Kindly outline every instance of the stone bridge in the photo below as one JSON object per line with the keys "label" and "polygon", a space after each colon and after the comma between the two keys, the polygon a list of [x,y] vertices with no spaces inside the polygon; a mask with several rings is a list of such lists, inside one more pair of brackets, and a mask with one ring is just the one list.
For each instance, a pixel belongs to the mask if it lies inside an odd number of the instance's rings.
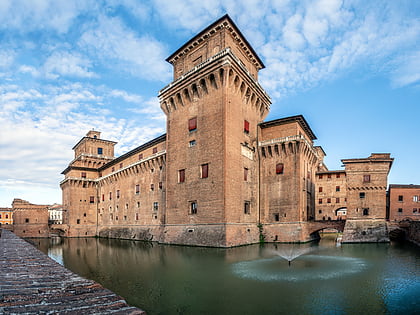
{"label": "stone bridge", "polygon": [[321,230],[330,228],[331,229],[335,229],[339,231],[339,232],[343,232],[346,221],[344,220],[322,220],[320,221],[312,221],[308,223],[308,232],[311,234],[321,231]]}

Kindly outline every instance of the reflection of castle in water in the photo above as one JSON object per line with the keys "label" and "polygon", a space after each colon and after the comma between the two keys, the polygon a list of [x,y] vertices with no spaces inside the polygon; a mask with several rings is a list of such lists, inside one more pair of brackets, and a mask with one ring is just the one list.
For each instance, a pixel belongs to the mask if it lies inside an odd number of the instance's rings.
{"label": "reflection of castle in water", "polygon": [[168,57],[167,61],[173,65],[174,81],[159,92],[160,105],[167,118],[167,133],[142,145],[118,157],[114,157],[114,142],[100,138],[100,132],[92,130],[73,147],[75,156],[63,173],[65,177],[62,182],[65,234],[71,237],[93,236],[156,241],[164,243],[224,247],[257,243],[263,238],[269,242],[305,242],[315,239],[319,230],[327,226],[321,223],[313,224],[315,220],[353,219],[355,223],[349,225],[347,241],[387,241],[383,226],[385,218],[387,177],[392,161],[389,154],[373,154],[367,159],[344,159],[345,171],[329,171],[323,161],[326,152],[314,143],[316,136],[302,115],[264,121],[270,109],[271,100],[258,81],[258,72],[266,66],[227,14],[209,26]]}

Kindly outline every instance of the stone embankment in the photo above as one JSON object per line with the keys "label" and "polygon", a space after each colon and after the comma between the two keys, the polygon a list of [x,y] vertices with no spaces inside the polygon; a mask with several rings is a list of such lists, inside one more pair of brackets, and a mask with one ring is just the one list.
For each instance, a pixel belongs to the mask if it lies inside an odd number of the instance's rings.
{"label": "stone embankment", "polygon": [[133,315],[146,314],[142,310],[128,305],[121,297],[93,281],[85,279],[71,272],[25,241],[9,231],[0,229],[0,314],[129,314]]}

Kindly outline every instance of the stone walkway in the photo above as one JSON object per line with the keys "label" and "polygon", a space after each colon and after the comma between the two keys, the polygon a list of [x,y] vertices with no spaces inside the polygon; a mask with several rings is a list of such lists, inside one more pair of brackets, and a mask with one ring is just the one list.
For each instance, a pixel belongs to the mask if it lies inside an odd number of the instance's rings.
{"label": "stone walkway", "polygon": [[129,314],[136,315],[146,313],[138,308],[129,306],[121,297],[93,281],[85,279],[71,272],[28,243],[11,232],[3,229],[0,233],[0,314]]}

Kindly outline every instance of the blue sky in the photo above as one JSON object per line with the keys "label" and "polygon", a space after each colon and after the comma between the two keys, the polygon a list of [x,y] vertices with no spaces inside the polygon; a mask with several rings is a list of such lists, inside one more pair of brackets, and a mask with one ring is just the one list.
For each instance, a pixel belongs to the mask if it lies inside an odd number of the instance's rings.
{"label": "blue sky", "polygon": [[72,146],[92,128],[101,131],[103,138],[117,141],[116,156],[121,154],[165,132],[165,117],[160,109],[157,97],[158,91],[172,81],[171,67],[164,59],[198,32],[226,13],[230,15],[266,65],[260,72],[259,81],[273,99],[268,120],[299,114],[304,115],[318,138],[316,144],[322,146],[327,154],[325,162],[330,169],[339,169],[343,158],[367,157],[373,152],[390,152],[395,160],[389,179],[390,183],[420,184],[420,169],[418,163],[420,156],[420,40],[420,1],[364,0],[343,1],[339,0],[300,1],[228,0],[148,0],[144,1],[128,0],[0,0],[0,207],[8,207],[14,198],[22,198],[34,203],[47,204],[62,202],[59,182],[64,178],[61,174],[73,157]]}

